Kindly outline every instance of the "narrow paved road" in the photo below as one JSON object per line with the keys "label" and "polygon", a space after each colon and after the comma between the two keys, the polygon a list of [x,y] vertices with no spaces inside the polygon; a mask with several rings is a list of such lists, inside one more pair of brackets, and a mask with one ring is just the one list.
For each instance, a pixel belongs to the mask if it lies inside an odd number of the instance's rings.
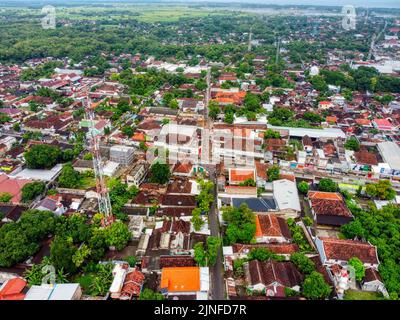
{"label": "narrow paved road", "polygon": [[[215,165],[210,164],[212,158],[209,141],[209,131],[212,126],[212,122],[208,115],[208,107],[210,99],[211,81],[211,68],[209,67],[207,71],[206,81],[207,83],[206,95],[204,113],[204,128],[207,132],[206,138],[203,137],[202,142],[202,152],[210,158],[206,159],[207,164],[205,163],[202,164],[210,174],[210,178],[214,184],[214,201],[211,206],[209,214],[209,225],[211,236],[221,238],[217,206],[217,190],[216,167]],[[211,280],[210,287],[210,300],[225,300],[224,287],[224,271],[222,257],[222,246],[218,252],[216,264],[210,268],[210,276]]]}
{"label": "narrow paved road", "polygon": [[[211,300],[225,300],[224,287],[224,272],[222,256],[222,248],[220,248],[217,258],[217,262],[214,266],[210,268],[211,278]],[[210,174],[210,178],[214,181],[214,198],[215,200],[211,207],[209,215],[209,224],[212,237],[213,236],[221,238],[219,221],[218,214],[217,205],[216,207],[217,199],[217,193],[216,174],[215,170]]]}

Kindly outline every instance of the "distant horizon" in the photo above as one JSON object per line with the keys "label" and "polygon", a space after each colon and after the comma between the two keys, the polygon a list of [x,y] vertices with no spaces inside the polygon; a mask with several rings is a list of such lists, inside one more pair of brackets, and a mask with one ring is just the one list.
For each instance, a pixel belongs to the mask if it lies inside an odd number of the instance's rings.
{"label": "distant horizon", "polygon": [[180,3],[184,4],[201,3],[240,3],[274,5],[283,5],[326,6],[331,6],[338,7],[346,5],[353,5],[357,7],[374,8],[400,8],[400,0],[385,0],[381,1],[377,0],[114,0],[40,0],[8,0],[2,1],[0,0],[0,6],[3,4],[17,3],[26,4],[30,3],[34,4],[49,3],[68,3],[72,4],[79,3],[83,5],[86,3],[136,3],[140,4],[149,3]]}

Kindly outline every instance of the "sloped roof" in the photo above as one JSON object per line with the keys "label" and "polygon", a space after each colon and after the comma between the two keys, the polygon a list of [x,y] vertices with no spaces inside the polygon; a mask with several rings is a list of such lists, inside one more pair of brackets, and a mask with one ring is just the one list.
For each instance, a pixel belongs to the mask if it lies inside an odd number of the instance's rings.
{"label": "sloped roof", "polygon": [[282,254],[280,255],[288,254],[292,254],[300,250],[297,244],[290,243],[290,244],[285,243],[283,244],[266,244],[262,243],[254,244],[241,244],[237,243],[232,245],[233,252],[236,253],[247,253],[251,251],[251,249],[260,248],[264,248],[276,254]]}
{"label": "sloped roof", "polygon": [[268,259],[270,260],[262,262],[258,260],[253,260],[249,262],[250,284],[255,285],[261,283],[268,286],[276,282],[283,286],[289,287],[293,287],[301,284],[303,280],[303,275],[300,273],[292,262],[278,262],[272,259]]}
{"label": "sloped roof", "polygon": [[287,179],[281,179],[273,182],[273,190],[274,198],[280,210],[291,209],[297,211],[301,211],[301,207],[297,189],[296,183]]}
{"label": "sloped roof", "polygon": [[370,244],[370,243],[352,240],[345,240],[325,237],[321,237],[325,254],[328,259],[340,260],[347,261],[354,257],[359,258],[363,263],[367,263],[378,264],[379,262],[376,247]]}
{"label": "sloped roof", "polygon": [[26,294],[22,293],[22,292],[25,287],[26,287],[27,283],[24,279],[18,278],[14,278],[7,281],[1,286],[0,295],[0,300],[23,300]]}
{"label": "sloped roof", "polygon": [[248,179],[252,179],[255,180],[255,170],[253,169],[232,169],[232,167],[229,171],[229,178],[230,182],[243,182]]}
{"label": "sloped roof", "polygon": [[162,289],[166,289],[170,292],[195,292],[200,291],[200,267],[174,267],[168,268],[168,267],[162,269],[160,288]]}
{"label": "sloped roof", "polygon": [[255,236],[258,237],[266,236],[273,237],[280,237],[291,238],[291,234],[288,226],[285,219],[278,217],[274,214],[265,214],[261,215],[256,215],[256,232]]}

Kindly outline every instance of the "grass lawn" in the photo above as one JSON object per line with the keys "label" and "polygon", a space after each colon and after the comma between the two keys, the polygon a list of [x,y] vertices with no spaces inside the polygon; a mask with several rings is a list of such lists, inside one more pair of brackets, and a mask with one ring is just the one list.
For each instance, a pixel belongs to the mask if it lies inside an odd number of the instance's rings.
{"label": "grass lawn", "polygon": [[80,183],[80,188],[85,190],[95,186],[96,185],[95,180],[95,178],[91,177],[82,177]]}
{"label": "grass lawn", "polygon": [[357,291],[351,290],[347,290],[344,297],[344,300],[383,300],[383,298],[380,294],[375,292]]}

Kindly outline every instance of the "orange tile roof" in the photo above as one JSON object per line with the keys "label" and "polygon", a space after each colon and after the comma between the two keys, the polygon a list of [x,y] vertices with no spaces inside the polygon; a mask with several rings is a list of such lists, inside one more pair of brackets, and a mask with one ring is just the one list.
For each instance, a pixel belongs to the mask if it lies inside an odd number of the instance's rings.
{"label": "orange tile roof", "polygon": [[332,116],[327,116],[326,119],[327,122],[330,123],[336,123],[338,119],[336,118],[338,117]]}
{"label": "orange tile roof", "polygon": [[22,293],[22,291],[25,287],[27,283],[24,279],[18,278],[14,278],[7,281],[0,292],[0,300],[23,300],[25,296],[26,295]]}
{"label": "orange tile roof", "polygon": [[256,215],[256,231],[255,236],[256,238],[266,236],[277,237],[281,237],[283,236],[289,238],[290,236],[290,232],[286,223],[284,219],[276,216],[275,214],[269,214],[265,215]]}
{"label": "orange tile roof", "polygon": [[160,289],[166,288],[170,292],[195,292],[200,291],[200,267],[168,267],[162,269]]}
{"label": "orange tile roof", "polygon": [[359,119],[355,119],[355,122],[360,125],[371,125],[371,121],[367,119],[357,118]]}
{"label": "orange tile roof", "polygon": [[215,99],[212,100],[219,103],[234,103],[235,101],[234,99],[230,98],[217,98]]}
{"label": "orange tile roof", "polygon": [[132,140],[137,141],[143,141],[143,143],[146,139],[144,134],[140,132],[135,132],[133,136],[131,138]]}
{"label": "orange tile roof", "polygon": [[341,201],[342,199],[341,195],[337,193],[328,192],[310,191],[308,194],[309,199],[317,199],[334,200]]}
{"label": "orange tile roof", "polygon": [[257,214],[256,219],[256,230],[255,237],[262,237],[263,235],[263,233],[261,229],[261,225]]}
{"label": "orange tile roof", "polygon": [[231,169],[229,173],[229,180],[232,182],[243,182],[248,179],[252,179],[255,180],[255,173],[253,169],[245,170],[247,169],[240,169],[242,170],[236,169]]}

